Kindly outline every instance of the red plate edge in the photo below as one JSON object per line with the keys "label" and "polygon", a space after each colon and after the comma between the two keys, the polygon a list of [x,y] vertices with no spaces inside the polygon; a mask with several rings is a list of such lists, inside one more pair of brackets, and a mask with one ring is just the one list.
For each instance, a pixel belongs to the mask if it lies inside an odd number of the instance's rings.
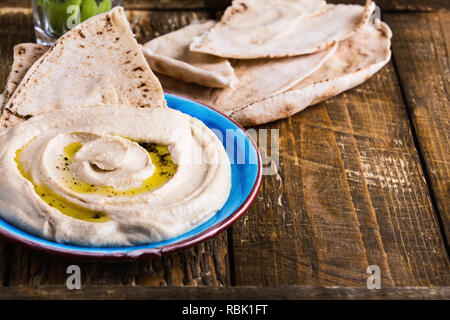
{"label": "red plate edge", "polygon": [[254,201],[261,185],[262,177],[262,161],[259,149],[253,139],[241,125],[220,111],[210,106],[191,98],[171,92],[165,92],[195,102],[218,113],[230,121],[243,131],[257,152],[258,158],[258,167],[257,178],[250,193],[238,209],[234,211],[231,215],[219,223],[200,233],[185,240],[164,246],[160,248],[151,248],[139,250],[134,250],[127,253],[105,254],[84,252],[77,250],[71,250],[57,249],[53,247],[37,243],[15,235],[3,229],[0,229],[0,236],[13,243],[24,245],[29,248],[40,252],[65,258],[76,258],[82,260],[107,262],[122,261],[131,261],[176,252],[193,246],[209,239],[228,228],[238,219],[242,216]]}

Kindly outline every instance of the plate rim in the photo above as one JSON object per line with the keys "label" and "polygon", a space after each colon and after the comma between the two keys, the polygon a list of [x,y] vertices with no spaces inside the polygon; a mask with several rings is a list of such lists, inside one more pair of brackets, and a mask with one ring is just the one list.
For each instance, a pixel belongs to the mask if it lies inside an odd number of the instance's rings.
{"label": "plate rim", "polygon": [[[34,241],[11,232],[3,228],[0,228],[0,236],[7,241],[23,245],[29,248],[40,252],[65,258],[76,258],[84,260],[119,261],[132,261],[144,258],[148,258],[176,252],[188,248],[205,241],[213,237],[230,226],[243,215],[254,201],[261,185],[262,177],[262,162],[261,155],[256,143],[247,131],[237,122],[219,110],[194,99],[178,94],[170,92],[165,92],[164,95],[169,95],[199,104],[217,113],[231,122],[243,132],[256,151],[258,160],[256,180],[248,196],[234,212],[223,220],[203,231],[186,239],[170,244],[155,248],[137,249],[126,252],[108,253],[92,252],[77,250],[65,249]],[[21,230],[27,234],[30,233]],[[20,229],[14,225],[13,227]]]}

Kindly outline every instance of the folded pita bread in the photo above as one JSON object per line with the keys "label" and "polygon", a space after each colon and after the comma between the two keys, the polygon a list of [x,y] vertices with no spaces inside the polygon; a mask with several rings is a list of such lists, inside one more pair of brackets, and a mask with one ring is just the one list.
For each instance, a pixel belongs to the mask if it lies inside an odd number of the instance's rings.
{"label": "folded pita bread", "polygon": [[15,46],[13,50],[13,56],[14,54],[13,62],[10,73],[7,79],[4,92],[2,96],[4,100],[0,104],[2,107],[2,111],[0,118],[0,130],[13,126],[18,123],[24,121],[24,118],[17,116],[7,109],[3,109],[4,103],[6,103],[22,80],[28,70],[33,64],[37,60],[47,51],[49,47],[33,43],[23,43]]}
{"label": "folded pita bread", "polygon": [[156,38],[143,45],[142,49],[152,70],[165,75],[188,82],[196,83],[204,86],[222,88],[235,86],[237,81],[231,63],[226,59],[206,54],[191,52],[189,48],[190,43],[197,37],[201,35],[213,27],[217,22],[209,20],[202,22],[195,22],[181,29]]}
{"label": "folded pita bread", "polygon": [[380,29],[376,29],[373,25],[367,24],[350,38],[340,43],[339,47],[334,55],[328,60],[314,73],[286,92],[251,104],[227,114],[244,126],[252,126],[288,117],[310,106],[325,100],[362,83],[383,67],[391,58],[390,46],[392,33],[386,23],[380,23]]}
{"label": "folded pita bread", "polygon": [[230,88],[218,89],[209,88],[190,83],[183,82],[167,76],[157,74],[165,91],[172,92],[190,97],[208,105],[212,106],[225,113],[229,114],[249,104],[286,91],[298,83],[316,70],[334,53],[337,48],[337,43],[336,45],[319,52],[313,54],[300,56],[274,59],[234,60],[232,62],[238,81],[236,89],[234,90]]}
{"label": "folded pita bread", "polygon": [[252,59],[257,58],[294,56],[312,53],[322,50],[336,42],[344,40],[359,30],[370,18],[375,9],[375,5],[372,1],[368,0],[365,7],[357,5],[329,4],[325,5],[325,1],[313,0],[235,0],[225,12],[220,22],[208,32],[201,37],[194,40],[190,47],[191,51],[211,54],[217,56],[240,59]]}
{"label": "folded pita bread", "polygon": [[[324,100],[351,88],[363,82],[384,66],[391,59],[390,42],[392,34],[388,26],[382,22],[379,30],[372,25],[367,23],[358,32],[350,38],[340,43],[337,50],[328,60],[324,60],[319,69],[306,77],[302,74],[298,83],[278,94],[269,93],[282,90],[283,84],[271,88],[270,81],[262,82],[258,90],[262,91],[255,95],[255,102],[251,102],[244,105],[238,101],[242,97],[251,101],[252,95],[245,95],[252,90],[251,81],[253,77],[263,76],[263,80],[272,79],[266,73],[274,72],[276,77],[279,69],[274,65],[286,59],[266,59],[252,61],[262,63],[264,70],[259,70],[257,64],[252,67],[247,64],[249,60],[239,61],[233,61],[239,75],[246,74],[246,70],[250,70],[252,75],[245,80],[251,84],[242,87],[243,92],[237,89],[234,93],[239,93],[235,101],[237,105],[220,105],[231,95],[226,93],[227,89],[214,89],[183,82],[163,75],[158,75],[162,82],[165,90],[187,96],[220,109],[245,126],[260,124],[288,117],[302,110],[308,106]],[[280,80],[283,76],[273,78],[274,82]],[[286,72],[290,68],[282,68],[281,72]],[[259,99],[259,97],[269,95],[265,98]],[[24,73],[29,66],[25,65]],[[29,46],[39,46],[34,43]],[[290,85],[285,83],[286,87]]]}
{"label": "folded pita bread", "polygon": [[117,7],[109,12],[92,17],[65,34],[38,60],[34,63],[8,101],[5,106],[6,109],[22,117],[33,116],[64,107],[81,106],[92,106],[102,104],[121,104],[139,107],[157,107],[166,106],[161,86],[158,80],[151,70],[133,35],[122,7]]}

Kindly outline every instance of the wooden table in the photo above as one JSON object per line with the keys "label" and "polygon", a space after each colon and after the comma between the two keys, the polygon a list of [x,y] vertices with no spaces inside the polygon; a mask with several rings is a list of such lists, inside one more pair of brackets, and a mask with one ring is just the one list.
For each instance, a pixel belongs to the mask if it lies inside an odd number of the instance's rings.
{"label": "wooden table", "polygon": [[[404,0],[380,1],[383,19],[391,26],[394,34],[392,62],[364,84],[288,119],[257,127],[267,129],[279,129],[280,158],[277,174],[264,177],[259,195],[249,211],[231,228],[203,244],[178,253],[145,261],[122,263],[92,263],[49,256],[0,240],[0,299],[15,298],[175,298],[280,298],[287,299],[324,298],[450,298],[450,271],[449,250],[450,228],[450,2],[446,0],[418,1]],[[229,1],[175,0],[157,1],[125,0],[129,18],[140,42],[184,26],[194,19],[219,16]],[[12,49],[15,44],[34,40],[29,1],[2,1],[0,12],[0,89],[2,89],[12,61]],[[66,287],[66,267],[77,263],[82,269],[82,290],[69,291]],[[381,290],[369,290],[366,286],[368,265],[378,265],[381,271]]]}

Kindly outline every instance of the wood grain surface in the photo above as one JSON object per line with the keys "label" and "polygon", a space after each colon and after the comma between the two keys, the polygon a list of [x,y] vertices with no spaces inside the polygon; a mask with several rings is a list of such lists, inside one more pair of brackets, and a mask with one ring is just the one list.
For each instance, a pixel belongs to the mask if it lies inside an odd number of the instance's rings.
{"label": "wood grain surface", "polygon": [[233,300],[237,299],[256,300],[284,300],[325,299],[329,300],[356,299],[404,299],[421,300],[440,299],[447,300],[450,295],[450,288],[446,287],[428,288],[415,287],[403,288],[385,288],[378,290],[370,290],[366,288],[338,287],[314,287],[304,286],[270,287],[266,288],[250,287],[201,288],[195,287],[188,287],[180,288],[176,287],[156,288],[137,286],[101,286],[85,287],[80,290],[71,291],[57,286],[45,286],[41,287],[26,287],[0,288],[0,300],[12,299],[59,300],[73,299],[92,300],[106,299],[125,300],[164,300],[168,299],[189,300]]}
{"label": "wood grain surface", "polygon": [[296,284],[319,286],[366,286],[366,270],[369,265],[378,265],[381,269],[383,286],[437,286],[450,284],[450,265],[430,199],[416,148],[411,133],[407,114],[393,66],[389,64],[366,83],[350,91],[311,108],[293,117],[262,127],[280,130],[280,163],[277,176],[266,176],[256,202],[245,217],[233,226],[232,233],[236,285],[276,286]]}
{"label": "wood grain surface", "polygon": [[450,242],[450,114],[450,11],[442,11],[437,13],[402,15],[386,15],[385,18],[392,27],[395,37],[393,44],[394,58],[414,128],[423,158],[426,172],[441,220],[442,225],[446,232],[446,239],[448,246]]}
{"label": "wood grain surface", "polygon": [[[393,12],[398,11],[434,11],[442,9],[450,9],[450,1],[444,0],[373,0],[380,8],[383,11]],[[329,0],[326,2],[333,3],[360,4],[364,4],[365,0]]]}
{"label": "wood grain surface", "polygon": [[189,24],[194,20],[196,20],[212,18],[212,14],[206,11],[199,11],[195,10],[189,11],[154,11],[130,10],[126,12],[132,28],[139,43],[145,43],[153,38],[177,29]]}
{"label": "wood grain surface", "polygon": [[84,285],[127,285],[132,286],[137,285],[159,287],[168,286],[204,286],[217,287],[230,285],[226,233],[222,233],[216,237],[202,244],[175,254],[168,255],[160,258],[156,257],[146,261],[118,263],[99,263],[85,262],[78,260],[64,259],[41,254],[16,245],[12,246],[11,253],[8,258],[10,265],[9,276],[7,285],[11,287],[16,286],[27,286],[58,285],[65,286],[65,282],[68,276],[66,273],[67,267],[74,264],[80,266],[82,273],[82,280]]}
{"label": "wood grain surface", "polygon": [[9,278],[7,273],[9,268],[10,264],[9,256],[7,252],[8,248],[6,243],[5,243],[3,239],[1,239],[0,242],[0,287],[7,285],[8,278]]}

